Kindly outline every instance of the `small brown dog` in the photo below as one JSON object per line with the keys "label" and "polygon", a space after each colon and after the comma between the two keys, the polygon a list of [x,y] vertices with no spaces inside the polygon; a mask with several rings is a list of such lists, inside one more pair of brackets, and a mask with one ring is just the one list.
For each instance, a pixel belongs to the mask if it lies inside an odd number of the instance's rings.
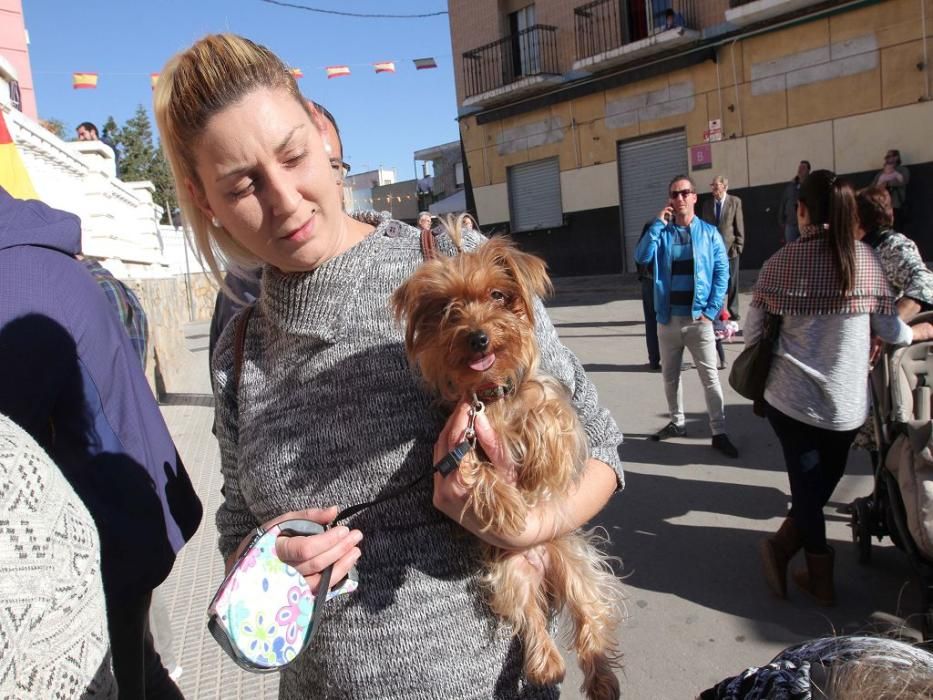
{"label": "small brown dog", "polygon": [[[502,479],[477,444],[460,462],[459,477],[470,492],[468,504],[486,528],[513,536],[524,532],[529,509],[565,494],[576,485],[588,455],[586,435],[565,387],[538,369],[538,350],[534,329],[534,299],[551,290],[544,262],[518,250],[503,238],[494,238],[474,251],[426,262],[392,295],[396,317],[407,320],[406,347],[409,358],[419,369],[426,383],[449,407],[464,399],[483,402],[490,422],[517,467],[515,483]],[[618,699],[621,690],[614,669],[621,666],[616,636],[622,613],[622,588],[607,559],[594,545],[597,536],[577,530],[524,551],[505,550],[485,543],[486,574],[483,578],[492,611],[510,624],[523,643],[525,655],[524,673],[529,682],[545,686],[563,680],[566,665],[547,629],[550,615],[566,608],[573,626],[573,647],[584,675],[583,689],[589,698]]]}

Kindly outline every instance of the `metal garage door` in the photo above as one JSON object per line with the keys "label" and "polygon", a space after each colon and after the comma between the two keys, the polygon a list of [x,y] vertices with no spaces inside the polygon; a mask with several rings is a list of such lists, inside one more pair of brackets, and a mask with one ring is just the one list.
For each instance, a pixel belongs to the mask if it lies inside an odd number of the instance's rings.
{"label": "metal garage door", "polygon": [[668,200],[668,186],[672,178],[687,173],[687,144],[685,132],[681,131],[638,140],[618,142],[618,160],[623,232],[624,265],[627,271],[634,270],[634,251],[645,223],[654,218]]}
{"label": "metal garage door", "polygon": [[513,166],[508,169],[508,187],[511,218],[511,227],[513,231],[525,231],[538,229],[559,227],[564,223],[561,202],[559,158],[550,158]]}

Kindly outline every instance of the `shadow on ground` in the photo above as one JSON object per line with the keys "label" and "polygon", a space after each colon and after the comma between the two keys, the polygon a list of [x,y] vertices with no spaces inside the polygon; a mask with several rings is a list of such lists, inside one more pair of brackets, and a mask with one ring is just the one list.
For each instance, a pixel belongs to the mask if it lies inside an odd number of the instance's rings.
{"label": "shadow on ground", "polygon": [[[648,602],[639,598],[637,588],[670,594],[710,609],[749,619],[765,639],[781,639],[788,634],[800,639],[835,632],[851,632],[868,627],[870,616],[877,611],[898,615],[919,611],[919,588],[905,557],[892,546],[875,547],[872,567],[858,566],[854,546],[847,541],[833,541],[837,554],[836,580],[839,603],[834,609],[815,606],[790,584],[789,600],[783,602],[771,596],[761,575],[757,547],[758,540],[775,528],[771,519],[785,514],[788,498],[780,488],[693,479],[688,468],[678,477],[648,473],[634,467],[627,470],[625,494],[612,500],[596,522],[607,528],[612,539],[611,553],[624,561],[622,572],[633,596],[628,605],[647,608]],[[646,442],[635,440],[625,445],[625,460],[630,463]],[[735,518],[762,521],[758,529],[730,527]],[[827,519],[848,521],[848,515],[832,512]],[[659,449],[676,445],[652,443]],[[803,566],[801,555],[792,566]],[[689,514],[691,524],[681,524]]]}

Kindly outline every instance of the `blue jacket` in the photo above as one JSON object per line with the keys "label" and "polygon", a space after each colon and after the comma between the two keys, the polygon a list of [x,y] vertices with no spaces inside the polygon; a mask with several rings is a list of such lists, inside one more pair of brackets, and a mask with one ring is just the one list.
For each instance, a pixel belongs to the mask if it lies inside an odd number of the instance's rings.
{"label": "blue jacket", "polygon": [[[692,314],[695,319],[702,314],[711,320],[717,317],[721,309],[728,286],[729,264],[722,238],[716,227],[694,216],[689,227],[694,259],[694,294]],[[635,249],[635,262],[642,265],[654,264],[654,297],[657,321],[663,324],[670,322],[671,252],[674,226],[656,218]]]}
{"label": "blue jacket", "polygon": [[177,552],[196,530],[202,515],[201,506],[145,378],[136,353],[118,317],[95,280],[74,255],[80,251],[81,231],[79,218],[32,200],[16,200],[0,187],[0,410],[33,436],[56,463],[93,516],[100,535],[102,572],[106,596],[137,597],[153,590],[170,572]]}

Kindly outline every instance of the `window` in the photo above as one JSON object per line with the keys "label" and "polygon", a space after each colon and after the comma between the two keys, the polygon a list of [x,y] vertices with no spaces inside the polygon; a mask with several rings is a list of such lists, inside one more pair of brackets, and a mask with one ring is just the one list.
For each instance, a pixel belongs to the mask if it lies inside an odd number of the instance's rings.
{"label": "window", "polygon": [[464,185],[464,172],[463,165],[462,161],[456,163],[455,168],[455,185],[459,187]]}
{"label": "window", "polygon": [[533,29],[535,22],[535,8],[532,4],[508,15],[510,34],[512,38],[512,45],[511,49],[512,57],[513,77],[517,79],[523,76],[535,75],[539,73],[539,54],[537,36]]}
{"label": "window", "polygon": [[525,231],[559,227],[563,225],[563,216],[561,200],[559,158],[551,158],[509,167],[507,174],[511,224],[512,231]]}

